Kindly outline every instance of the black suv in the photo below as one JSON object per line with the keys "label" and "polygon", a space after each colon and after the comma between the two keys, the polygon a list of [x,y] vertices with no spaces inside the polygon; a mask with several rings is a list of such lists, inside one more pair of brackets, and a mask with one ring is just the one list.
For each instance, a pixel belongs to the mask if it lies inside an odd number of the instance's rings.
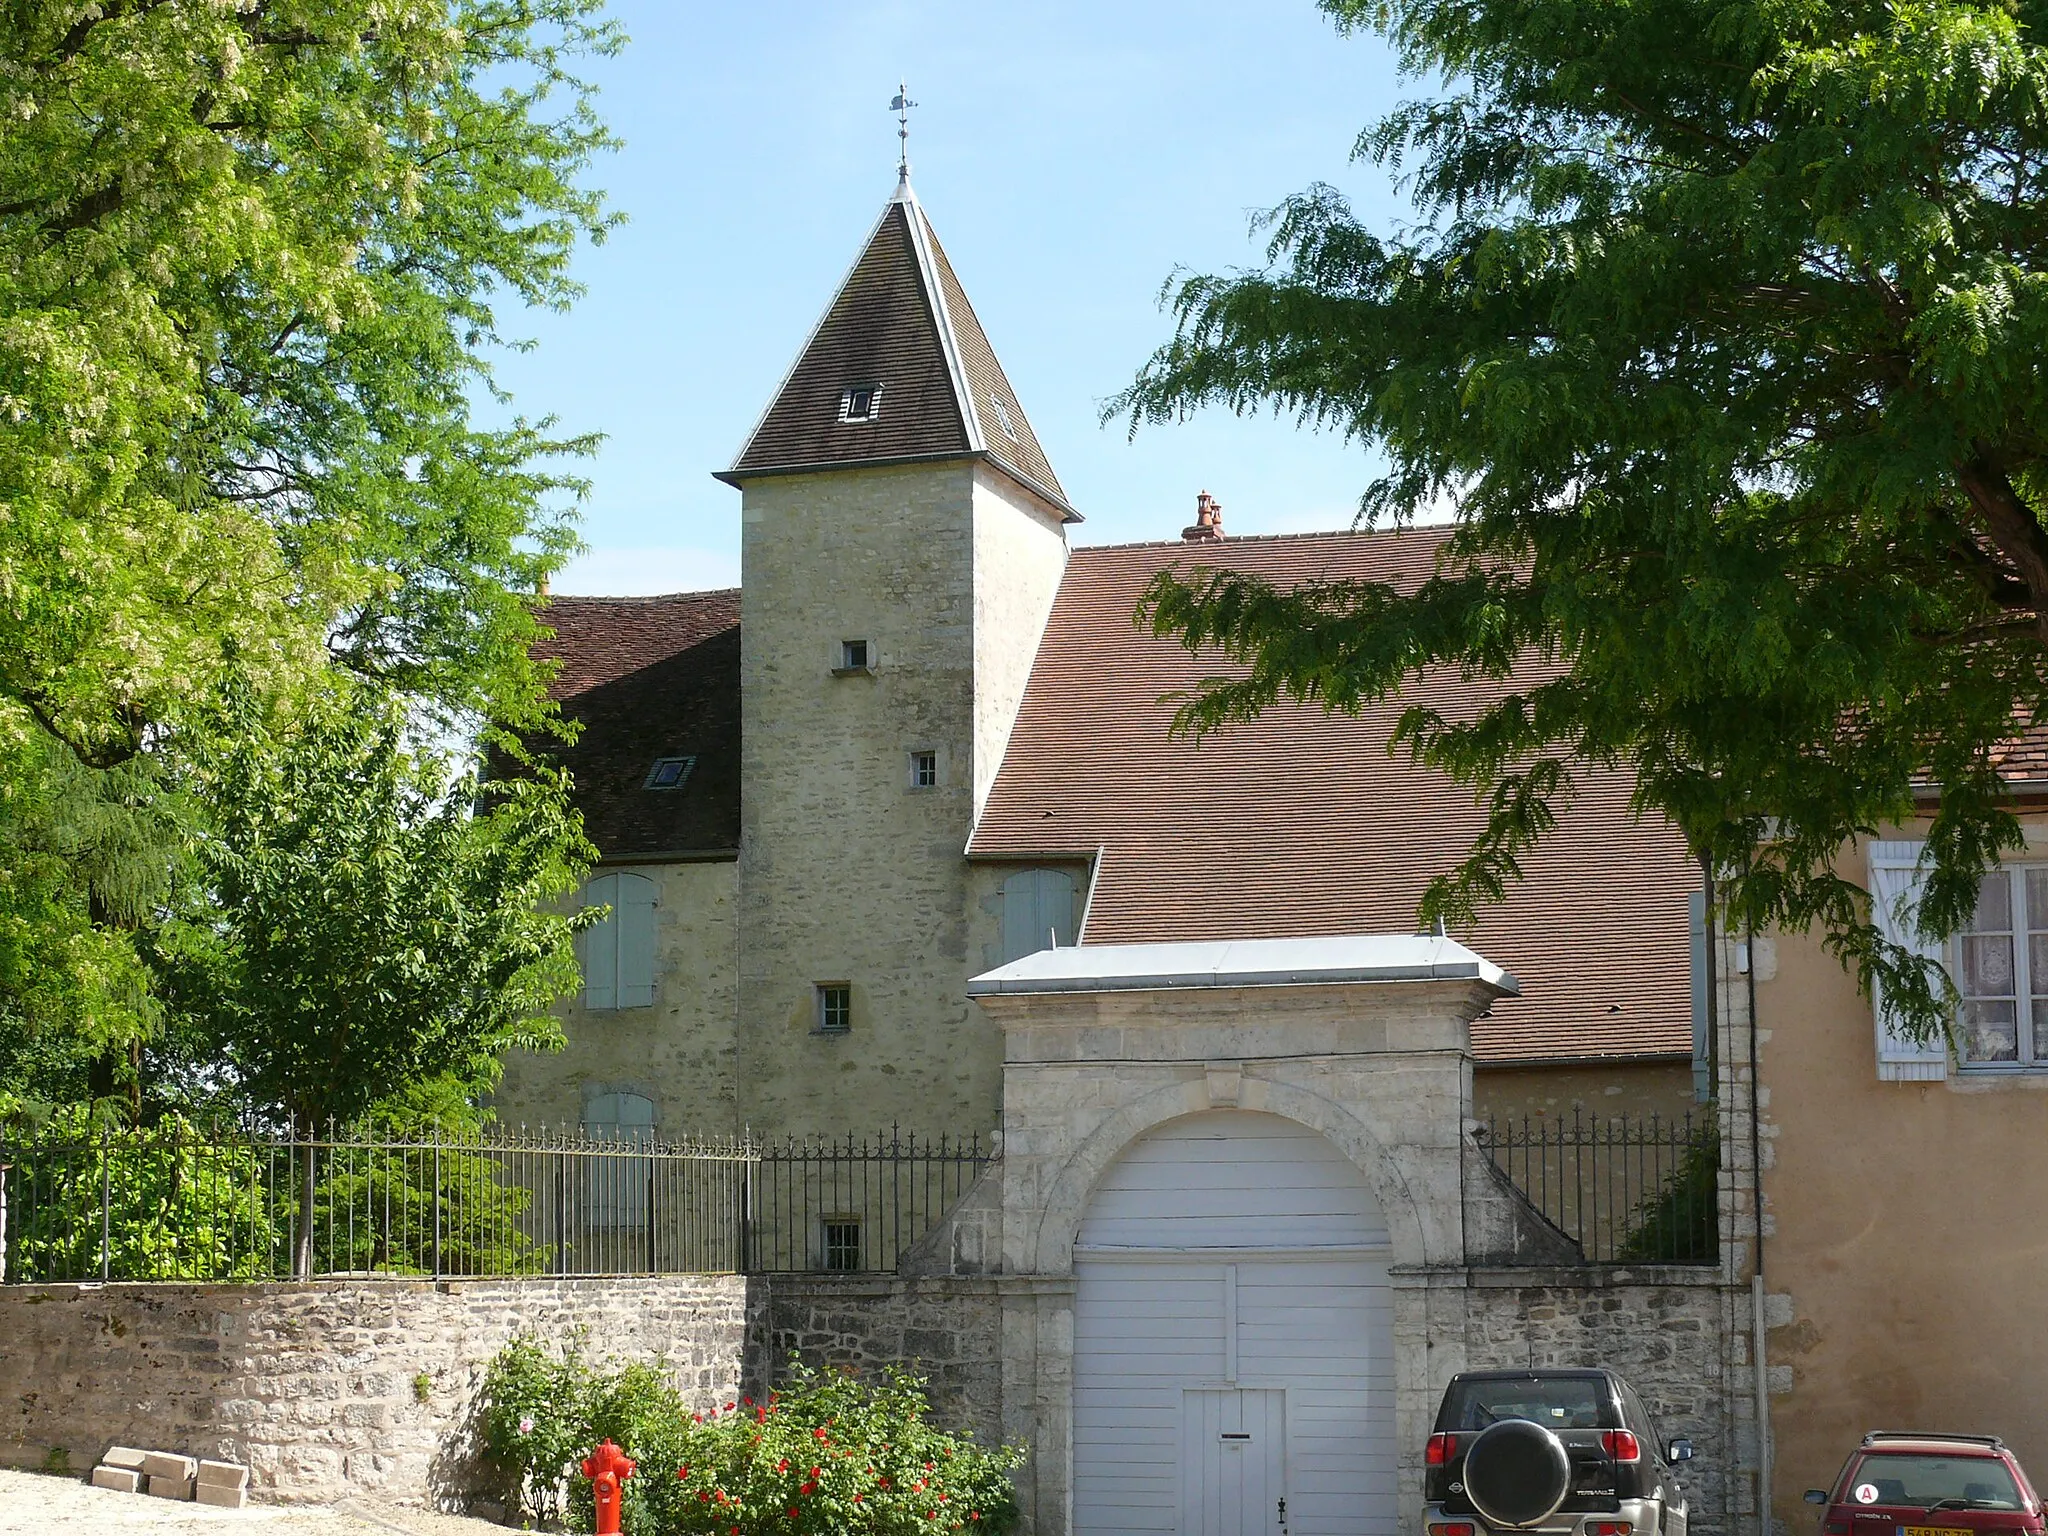
{"label": "black suv", "polygon": [[1686,1536],[1687,1501],[1676,1475],[1676,1464],[1692,1459],[1692,1447],[1683,1438],[1666,1443],[1632,1387],[1610,1370],[1471,1371],[1451,1378],[1425,1453],[1426,1536],[1485,1536],[1489,1532],[1568,1532],[1575,1536]]}

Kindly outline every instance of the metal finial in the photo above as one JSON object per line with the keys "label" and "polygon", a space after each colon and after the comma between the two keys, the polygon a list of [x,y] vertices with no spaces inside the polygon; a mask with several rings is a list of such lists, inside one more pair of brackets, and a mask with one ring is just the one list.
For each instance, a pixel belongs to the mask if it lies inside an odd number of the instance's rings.
{"label": "metal finial", "polygon": [[899,123],[899,184],[908,186],[910,173],[910,165],[907,152],[908,122],[909,111],[919,105],[907,96],[907,84],[900,81],[898,93],[892,98],[891,109],[897,114]]}

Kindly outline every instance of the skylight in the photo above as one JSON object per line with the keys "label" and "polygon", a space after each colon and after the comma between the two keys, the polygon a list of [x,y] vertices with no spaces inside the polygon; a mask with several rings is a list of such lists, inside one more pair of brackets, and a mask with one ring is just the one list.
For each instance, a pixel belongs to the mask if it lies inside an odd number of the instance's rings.
{"label": "skylight", "polygon": [[1018,433],[1007,405],[1001,397],[991,394],[990,401],[998,422],[1003,431],[1014,441],[1018,439]]}
{"label": "skylight", "polygon": [[664,789],[679,789],[685,784],[693,769],[696,761],[696,756],[656,758],[642,788],[651,790]]}

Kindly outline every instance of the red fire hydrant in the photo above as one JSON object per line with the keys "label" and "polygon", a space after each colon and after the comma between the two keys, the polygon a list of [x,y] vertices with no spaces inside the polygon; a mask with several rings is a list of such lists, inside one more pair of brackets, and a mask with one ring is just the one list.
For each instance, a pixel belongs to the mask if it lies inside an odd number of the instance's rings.
{"label": "red fire hydrant", "polygon": [[617,1536],[620,1531],[621,1483],[633,1474],[635,1465],[614,1442],[606,1439],[580,1464],[583,1475],[592,1482],[596,1515],[595,1530],[598,1536]]}

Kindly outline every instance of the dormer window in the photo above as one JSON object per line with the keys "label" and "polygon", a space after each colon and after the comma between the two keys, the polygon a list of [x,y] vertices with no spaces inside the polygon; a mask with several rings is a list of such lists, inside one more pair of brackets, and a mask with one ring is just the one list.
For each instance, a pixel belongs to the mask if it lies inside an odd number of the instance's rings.
{"label": "dormer window", "polygon": [[872,421],[878,418],[882,386],[878,383],[863,383],[848,386],[842,391],[838,420],[843,423],[855,423]]}
{"label": "dormer window", "polygon": [[1001,397],[991,394],[990,402],[1000,427],[1009,438],[1014,441],[1018,440],[1018,433],[1008,407]]}
{"label": "dormer window", "polygon": [[661,757],[655,760],[643,785],[647,790],[668,789],[679,789],[685,784],[695,764],[696,756]]}

